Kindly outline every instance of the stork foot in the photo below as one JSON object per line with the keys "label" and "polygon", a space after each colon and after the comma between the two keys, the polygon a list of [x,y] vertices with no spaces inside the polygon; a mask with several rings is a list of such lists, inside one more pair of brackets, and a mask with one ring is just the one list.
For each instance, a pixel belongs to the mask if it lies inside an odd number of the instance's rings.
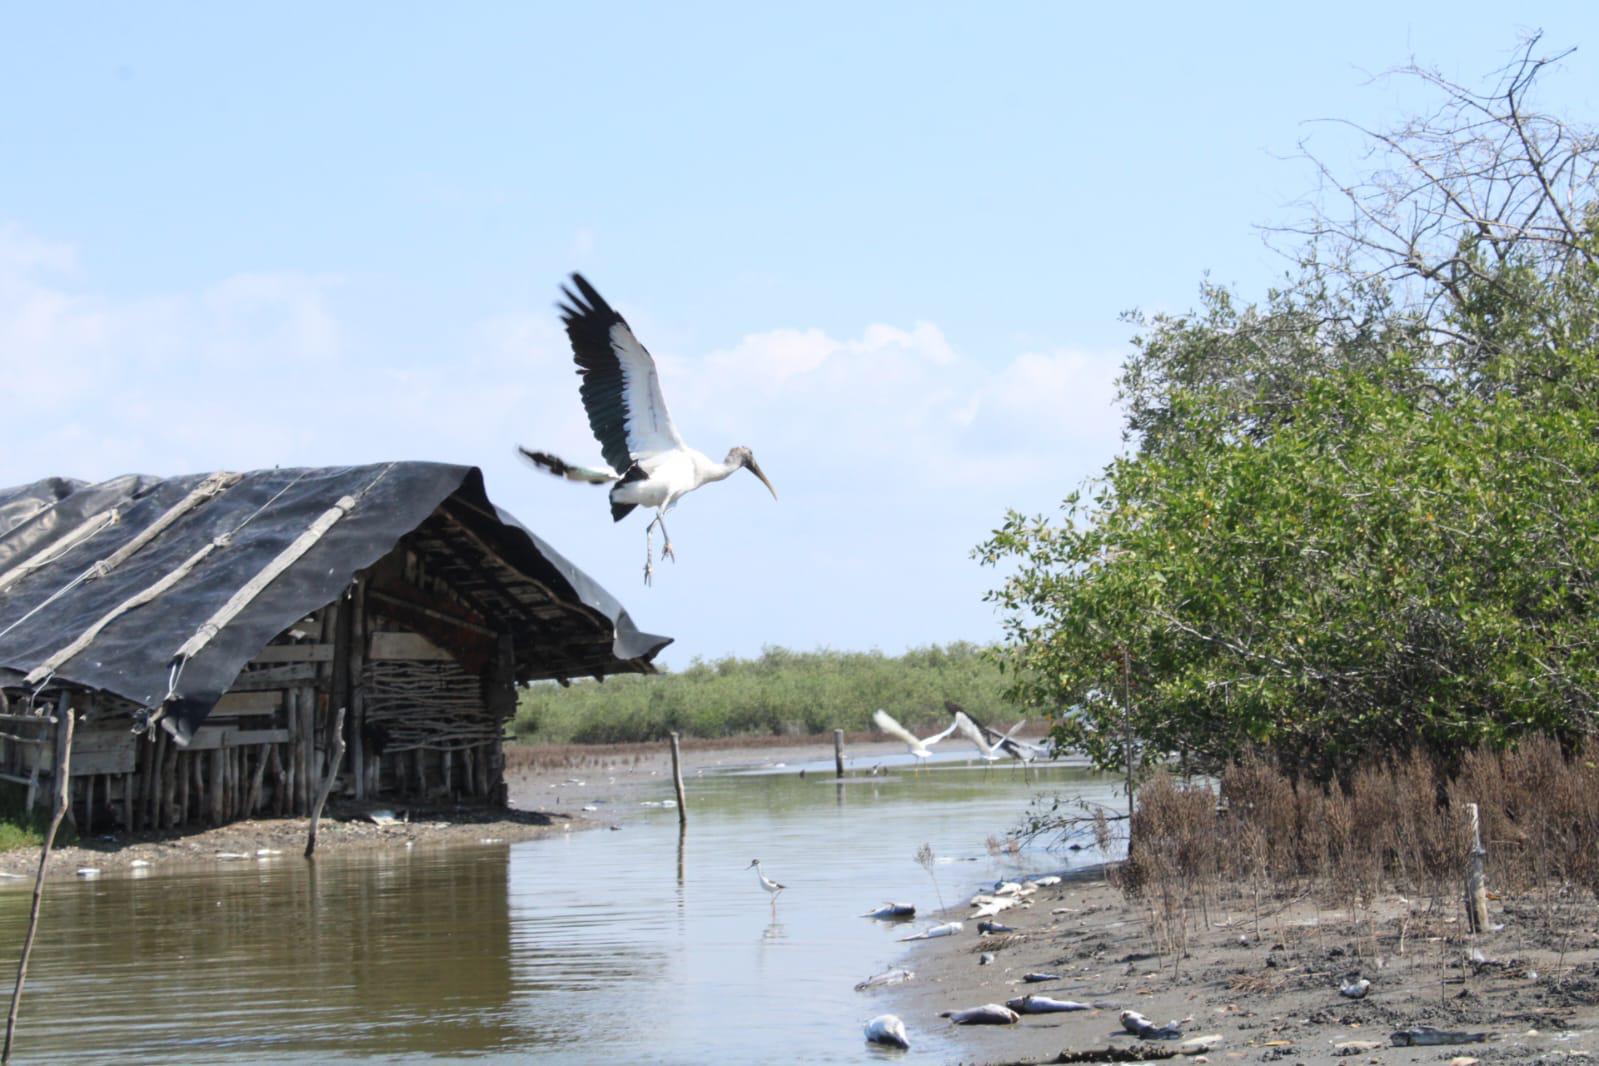
{"label": "stork foot", "polygon": [[675,552],[669,540],[664,543],[661,553],[662,560],[672,560],[675,564]]}

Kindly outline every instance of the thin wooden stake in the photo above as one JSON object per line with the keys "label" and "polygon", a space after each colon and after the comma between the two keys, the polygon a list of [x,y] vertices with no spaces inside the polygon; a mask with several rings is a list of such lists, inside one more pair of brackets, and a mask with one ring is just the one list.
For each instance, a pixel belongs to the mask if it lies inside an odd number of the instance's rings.
{"label": "thin wooden stake", "polygon": [[673,778],[677,804],[680,826],[686,826],[686,803],[680,759],[680,736],[678,732],[674,731],[669,734],[672,759]]}
{"label": "thin wooden stake", "polygon": [[344,755],[346,746],[343,733],[343,725],[346,711],[344,707],[340,707],[336,714],[333,746],[310,819],[305,857],[309,859],[314,854],[319,823],[323,808],[329,796],[338,773],[339,767]]}
{"label": "thin wooden stake", "polygon": [[836,772],[836,777],[842,779],[845,775],[843,747],[844,730],[840,729],[834,729],[835,766]]}
{"label": "thin wooden stake", "polygon": [[255,763],[245,805],[245,817],[254,817],[260,805],[263,780],[268,760],[268,744],[257,745]]}
{"label": "thin wooden stake", "polygon": [[1485,933],[1490,929],[1487,902],[1487,892],[1484,863],[1485,855],[1481,839],[1479,807],[1476,803],[1465,804],[1472,838],[1472,848],[1469,859],[1466,881],[1466,903],[1470,928],[1473,933]]}
{"label": "thin wooden stake", "polygon": [[54,799],[51,818],[43,844],[36,877],[28,925],[20,956],[17,976],[8,1014],[4,1045],[0,1052],[0,1062],[10,1062],[18,1013],[28,965],[39,919],[46,869],[56,835],[70,801],[70,761],[74,722],[74,713],[68,702],[69,696],[63,692],[59,698],[56,731]]}

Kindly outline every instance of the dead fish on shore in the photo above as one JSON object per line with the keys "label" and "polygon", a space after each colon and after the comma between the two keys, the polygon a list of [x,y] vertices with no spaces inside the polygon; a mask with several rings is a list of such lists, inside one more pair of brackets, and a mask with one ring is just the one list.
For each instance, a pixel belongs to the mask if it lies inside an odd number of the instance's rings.
{"label": "dead fish on shore", "polygon": [[1050,875],[1033,879],[1031,883],[1039,887],[1050,887],[1062,883],[1062,878],[1055,875]]}
{"label": "dead fish on shore", "polygon": [[1132,1010],[1124,1010],[1119,1017],[1124,1030],[1144,1040],[1174,1040],[1181,1039],[1182,1033],[1178,1023],[1172,1022],[1164,1026],[1157,1026],[1139,1012]]}
{"label": "dead fish on shore", "polygon": [[963,922],[953,921],[930,927],[922,932],[901,938],[901,942],[922,940],[953,935],[963,930]]}
{"label": "dead fish on shore", "polygon": [[939,1016],[947,1018],[955,1025],[1004,1025],[1015,1024],[1020,1021],[1020,1015],[1008,1007],[992,1003],[959,1011],[942,1011]]}
{"label": "dead fish on shore", "polygon": [[1058,981],[1063,979],[1060,975],[1051,973],[1037,972],[1031,972],[1023,975],[1022,981],[1029,983],[1039,983],[1053,981]]}
{"label": "dead fish on shore", "polygon": [[1007,1000],[1005,1005],[1020,1014],[1040,1014],[1060,1012],[1088,1011],[1093,1009],[1092,1005],[1070,1000],[1059,1000],[1046,996],[1029,994]]}
{"label": "dead fish on shore", "polygon": [[1473,1032],[1440,1030],[1429,1026],[1418,1026],[1406,1030],[1394,1031],[1390,1038],[1394,1047],[1447,1045],[1469,1043],[1485,1043],[1490,1035],[1485,1032]]}
{"label": "dead fish on shore", "polygon": [[872,1018],[865,1026],[865,1038],[868,1042],[907,1049],[911,1046],[902,1020],[896,1015],[886,1014]]}
{"label": "dead fish on shore", "polygon": [[978,923],[977,929],[980,934],[1005,934],[1014,933],[1015,929],[1001,923],[989,920],[985,920]]}
{"label": "dead fish on shore", "polygon": [[908,969],[898,968],[874,975],[853,986],[856,991],[862,991],[870,988],[884,986],[903,982],[914,978],[914,973]]}
{"label": "dead fish on shore", "polygon": [[1004,910],[1016,905],[1018,900],[1013,897],[1005,897],[1001,898],[980,895],[973,898],[972,903],[977,909],[971,917],[978,919],[994,917]]}
{"label": "dead fish on shore", "polygon": [[1371,985],[1370,980],[1356,975],[1350,975],[1341,985],[1339,991],[1342,996],[1352,999],[1362,999],[1366,997]]}
{"label": "dead fish on shore", "polygon": [[916,910],[914,905],[891,902],[886,902],[874,911],[866,912],[860,916],[880,920],[915,918]]}

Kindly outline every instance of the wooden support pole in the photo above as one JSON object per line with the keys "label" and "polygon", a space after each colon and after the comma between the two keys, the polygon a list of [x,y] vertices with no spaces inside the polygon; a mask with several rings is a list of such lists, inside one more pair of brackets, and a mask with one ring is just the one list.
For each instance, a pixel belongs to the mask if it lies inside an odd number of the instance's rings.
{"label": "wooden support pole", "polygon": [[281,756],[281,745],[275,743],[270,745],[269,758],[274,787],[273,806],[274,815],[279,818],[284,817],[285,801],[288,788]]}
{"label": "wooden support pole", "polygon": [[833,732],[834,736],[835,762],[836,777],[841,779],[845,776],[844,753],[843,743],[844,737],[844,730],[835,728]]}
{"label": "wooden support pole", "polygon": [[260,807],[263,779],[268,760],[268,744],[257,745],[255,763],[245,805],[245,816],[253,818]]}
{"label": "wooden support pole", "polygon": [[1481,837],[1479,808],[1477,803],[1467,803],[1466,810],[1472,841],[1472,849],[1470,853],[1466,881],[1466,904],[1470,929],[1475,933],[1486,933],[1490,928],[1487,901],[1487,892],[1485,872],[1485,854]]}
{"label": "wooden support pole", "polygon": [[366,581],[358,578],[351,593],[349,629],[350,634],[349,655],[351,771],[354,779],[356,800],[365,799],[367,790],[366,760],[363,733],[365,722],[365,696],[363,680],[366,642],[366,618],[365,613]]}
{"label": "wooden support pole", "polygon": [[321,814],[337,777],[346,747],[343,732],[345,708],[340,706],[335,718],[334,741],[310,819],[305,857],[309,859],[314,855],[317,833]]}
{"label": "wooden support pole", "polygon": [[181,752],[169,738],[169,750],[166,756],[161,788],[161,813],[163,826],[169,828],[175,826],[178,821],[175,799],[177,774]]}
{"label": "wooden support pole", "polygon": [[221,824],[223,815],[222,803],[223,767],[224,753],[221,748],[215,748],[210,753],[208,772],[208,821],[213,826]]}
{"label": "wooden support pole", "polygon": [[192,751],[179,754],[178,763],[176,798],[176,825],[186,825],[188,820],[190,785],[192,777],[191,765],[194,759]]}
{"label": "wooden support pole", "polygon": [[686,827],[686,803],[680,757],[680,736],[678,732],[673,731],[669,734],[672,759],[673,779],[680,825]]}
{"label": "wooden support pole", "polygon": [[39,919],[46,869],[56,835],[70,801],[70,760],[75,715],[69,704],[68,694],[62,693],[58,700],[54,769],[54,802],[38,865],[28,924],[20,956],[17,975],[8,1015],[4,1045],[0,1052],[0,1062],[10,1062],[18,1013],[28,965]]}

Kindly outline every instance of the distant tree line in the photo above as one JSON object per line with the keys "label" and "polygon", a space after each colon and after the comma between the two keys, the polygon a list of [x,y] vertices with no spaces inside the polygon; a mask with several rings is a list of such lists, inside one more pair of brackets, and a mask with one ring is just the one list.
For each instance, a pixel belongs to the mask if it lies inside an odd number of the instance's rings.
{"label": "distant tree line", "polygon": [[1415,67],[1399,73],[1430,85],[1438,107],[1391,130],[1363,131],[1378,157],[1370,175],[1344,181],[1323,167],[1332,194],[1294,231],[1300,264],[1283,285],[1256,302],[1209,284],[1191,313],[1130,318],[1140,331],[1118,381],[1131,448],[1050,518],[1010,514],[976,555],[1010,571],[990,596],[1005,613],[1004,660],[1013,700],[1034,708],[1072,707],[1058,738],[1111,768],[1177,753],[1216,768],[1248,751],[1263,751],[1295,775],[1343,779],[1364,761],[1416,750],[1445,765],[1476,744],[1506,745],[1533,733],[1571,740],[1593,733],[1599,679],[1599,138],[1592,129],[1535,110],[1532,91],[1549,64],[1533,39],[1487,91],[1477,92]]}
{"label": "distant tree line", "polygon": [[512,730],[519,739],[543,742],[605,743],[658,740],[675,730],[691,736],[712,738],[751,735],[810,735],[842,728],[850,732],[869,731],[871,711],[881,707],[912,729],[948,722],[945,699],[957,701],[996,720],[1005,719],[1004,679],[995,660],[976,644],[957,643],[913,649],[895,657],[876,652],[795,651],[769,646],[755,659],[725,658],[652,677],[623,675],[601,682],[583,681],[564,688],[549,682],[524,688]]}

